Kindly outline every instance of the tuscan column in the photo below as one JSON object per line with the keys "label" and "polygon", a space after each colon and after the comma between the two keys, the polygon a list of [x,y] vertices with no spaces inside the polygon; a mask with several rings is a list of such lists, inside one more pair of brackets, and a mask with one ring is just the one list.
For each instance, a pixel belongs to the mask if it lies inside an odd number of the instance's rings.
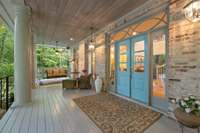
{"label": "tuscan column", "polygon": [[31,102],[31,92],[32,74],[30,73],[31,71],[31,63],[30,57],[32,53],[31,41],[31,37],[29,27],[29,21],[28,23],[29,17],[29,10],[24,6],[20,6],[16,5],[15,8],[15,19],[14,38],[14,70],[15,86],[14,91],[15,89],[15,101],[14,106],[20,106],[25,104],[29,102]]}
{"label": "tuscan column", "polygon": [[110,34],[106,33],[105,34],[105,56],[106,54],[105,59],[105,87],[104,87],[106,92],[107,90],[108,92],[109,87],[108,89],[109,85],[109,81],[110,69]]}

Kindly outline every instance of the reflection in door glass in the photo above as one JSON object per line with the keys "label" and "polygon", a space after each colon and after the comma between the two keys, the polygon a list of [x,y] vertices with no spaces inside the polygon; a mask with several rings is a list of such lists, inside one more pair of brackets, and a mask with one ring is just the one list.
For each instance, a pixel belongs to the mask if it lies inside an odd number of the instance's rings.
{"label": "reflection in door glass", "polygon": [[127,52],[128,48],[126,44],[124,44],[120,45],[120,46],[119,50],[120,48],[119,62],[120,63],[119,66],[119,70],[122,72],[127,72],[127,60],[128,62]]}
{"label": "reflection in door glass", "polygon": [[166,61],[166,57],[165,38],[165,34],[160,32],[156,32],[158,33],[153,34],[153,96],[160,97],[165,97],[165,79]]}
{"label": "reflection in door glass", "polygon": [[120,62],[127,62],[127,55],[125,54],[121,54],[120,57]]}
{"label": "reflection in door glass", "polygon": [[127,52],[127,45],[123,44],[120,46],[120,53],[124,53]]}
{"label": "reflection in door glass", "polygon": [[127,64],[125,63],[120,63],[120,68],[119,68],[121,72],[127,72]]}
{"label": "reflection in door glass", "polygon": [[133,55],[135,56],[134,59],[134,71],[137,72],[144,72],[144,52],[137,52]]}
{"label": "reflection in door glass", "polygon": [[136,52],[140,51],[144,51],[144,41],[137,41],[139,42],[135,42],[134,47],[134,51]]}
{"label": "reflection in door glass", "polygon": [[131,54],[135,57],[132,58],[134,63],[133,68],[132,66],[132,71],[135,72],[144,72],[144,56],[145,58],[144,53],[144,42],[145,44],[144,40],[142,41],[140,41],[133,43],[134,47],[133,45],[134,50],[133,48],[133,54]]}

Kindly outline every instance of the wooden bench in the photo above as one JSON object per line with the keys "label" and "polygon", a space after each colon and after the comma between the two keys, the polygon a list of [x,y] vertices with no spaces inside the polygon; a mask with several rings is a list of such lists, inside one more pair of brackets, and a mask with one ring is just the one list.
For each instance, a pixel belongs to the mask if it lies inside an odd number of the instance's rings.
{"label": "wooden bench", "polygon": [[63,77],[67,77],[67,72],[66,68],[50,68],[46,70],[46,77],[49,78],[54,78]]}

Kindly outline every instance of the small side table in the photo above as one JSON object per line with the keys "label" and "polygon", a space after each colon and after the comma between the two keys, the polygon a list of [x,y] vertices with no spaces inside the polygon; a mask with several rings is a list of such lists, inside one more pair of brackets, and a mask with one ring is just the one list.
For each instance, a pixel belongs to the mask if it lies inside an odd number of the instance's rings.
{"label": "small side table", "polygon": [[197,133],[200,133],[200,128],[199,130],[200,124],[200,117],[196,116],[192,114],[188,114],[185,112],[183,112],[180,108],[176,108],[178,109],[175,109],[174,113],[177,120],[180,125],[182,133],[184,133],[184,127],[188,127],[190,128],[197,129]]}
{"label": "small side table", "polygon": [[189,127],[189,128],[194,129],[198,130],[197,131],[197,133],[200,133],[200,131],[199,127],[191,127],[190,125],[190,128],[189,126],[182,123],[178,121],[179,125],[180,123],[181,133],[184,133],[184,127]]}

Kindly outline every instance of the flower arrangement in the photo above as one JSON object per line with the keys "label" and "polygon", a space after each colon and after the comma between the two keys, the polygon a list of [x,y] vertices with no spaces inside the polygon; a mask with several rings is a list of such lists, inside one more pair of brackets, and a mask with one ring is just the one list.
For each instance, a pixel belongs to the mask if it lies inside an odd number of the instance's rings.
{"label": "flower arrangement", "polygon": [[199,116],[200,116],[200,100],[198,99],[197,98],[197,97],[193,95],[189,95],[189,96],[179,100],[179,105],[182,111],[183,111],[189,114],[193,114]]}

